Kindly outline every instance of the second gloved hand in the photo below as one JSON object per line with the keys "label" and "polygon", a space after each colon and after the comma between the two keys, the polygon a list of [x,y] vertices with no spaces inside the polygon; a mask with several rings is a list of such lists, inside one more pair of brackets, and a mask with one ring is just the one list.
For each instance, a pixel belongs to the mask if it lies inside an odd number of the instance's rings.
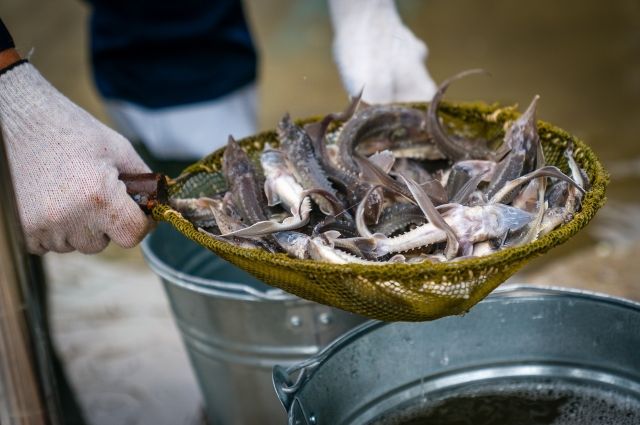
{"label": "second gloved hand", "polygon": [[424,63],[428,52],[426,45],[420,40],[403,24],[397,11],[393,0],[329,0],[329,4],[334,31],[334,42],[333,46],[334,58],[346,89],[352,97],[364,88],[363,99],[371,103],[381,103],[411,101],[429,101],[436,91],[436,86],[430,76]]}
{"label": "second gloved hand", "polygon": [[141,173],[150,171],[126,139],[104,125],[64,96],[48,83],[31,64],[23,63],[8,70],[0,76],[0,121],[4,133],[19,210],[29,252],[42,254],[48,251],[65,252],[76,250],[86,253],[100,252],[111,240],[123,247],[133,247],[145,236],[150,224],[149,220],[127,194],[125,186],[118,178],[119,173]]}

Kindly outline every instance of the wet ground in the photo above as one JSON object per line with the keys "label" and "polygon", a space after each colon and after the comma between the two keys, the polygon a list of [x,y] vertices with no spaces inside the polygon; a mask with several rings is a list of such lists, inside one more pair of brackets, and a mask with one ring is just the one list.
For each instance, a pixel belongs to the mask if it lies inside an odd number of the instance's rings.
{"label": "wet ground", "polygon": [[[638,139],[640,108],[640,4],[635,0],[564,2],[541,0],[533,2],[450,0],[403,0],[399,7],[407,23],[429,46],[428,68],[437,82],[465,68],[481,67],[491,71],[492,78],[476,77],[458,83],[449,90],[449,100],[479,100],[524,105],[537,93],[541,96],[538,118],[555,123],[585,140],[601,158],[612,175],[607,204],[582,234],[533,262],[513,279],[521,282],[573,286],[640,300],[640,261],[640,145]],[[53,289],[51,297],[55,335],[70,374],[92,423],[170,424],[191,423],[198,421],[198,391],[158,280],[145,268],[138,249],[126,251],[114,247],[97,256],[47,254],[46,261]],[[260,127],[271,128],[285,111],[299,117],[341,109],[346,99],[331,59],[331,34],[324,2],[268,1],[251,0],[247,3],[262,60],[260,72]],[[11,30],[23,54],[35,49],[31,60],[52,83],[73,100],[103,120],[107,120],[91,82],[87,60],[87,5],[78,1],[3,0],[2,17]]]}

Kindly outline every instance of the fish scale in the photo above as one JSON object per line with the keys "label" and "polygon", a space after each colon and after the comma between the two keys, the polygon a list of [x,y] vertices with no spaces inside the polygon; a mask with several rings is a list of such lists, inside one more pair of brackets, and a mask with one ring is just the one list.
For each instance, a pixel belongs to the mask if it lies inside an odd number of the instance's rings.
{"label": "fish scale", "polygon": [[[527,224],[532,218],[530,214],[515,208],[503,205],[486,205],[488,206],[469,207],[457,206],[443,215],[444,220],[453,230],[457,236],[464,241],[474,243],[497,237],[503,234],[508,230],[516,230]],[[437,228],[430,222],[417,227],[403,234],[390,238],[378,238],[374,254],[379,257],[389,253],[402,252],[444,241],[447,239],[445,231]]]}
{"label": "fish scale", "polygon": [[[321,189],[326,191],[335,196],[338,195],[332,186],[314,154],[312,145],[312,141],[306,133],[299,127],[293,123],[287,114],[280,122],[277,129],[280,140],[281,148],[285,154],[294,173],[299,182],[305,190],[314,189]],[[330,203],[325,199],[318,195],[311,195],[311,197],[325,214],[329,214],[332,210]]]}
{"label": "fish scale", "polygon": [[[498,164],[495,169],[493,177],[490,182],[486,193],[489,198],[493,197],[506,183],[519,177],[524,174],[531,172],[534,168],[540,141],[537,131],[536,122],[536,107],[539,96],[535,96],[528,108],[510,127],[505,136],[505,143],[511,151]],[[510,202],[516,194],[512,193],[505,198],[505,202]]]}

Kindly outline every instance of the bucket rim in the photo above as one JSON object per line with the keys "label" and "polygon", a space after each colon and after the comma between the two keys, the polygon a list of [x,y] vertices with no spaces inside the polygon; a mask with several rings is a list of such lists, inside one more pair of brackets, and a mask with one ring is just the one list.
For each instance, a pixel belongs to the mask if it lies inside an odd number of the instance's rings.
{"label": "bucket rim", "polygon": [[[490,293],[482,303],[492,302],[497,299],[514,298],[571,297],[594,300],[623,307],[627,307],[640,312],[640,302],[599,292],[560,286],[546,285],[536,285],[515,283],[502,286]],[[291,373],[310,365],[326,361],[331,354],[360,336],[371,332],[380,327],[392,325],[400,322],[388,322],[376,320],[369,320],[353,328],[333,341],[314,356],[296,365],[292,365],[287,369]]]}
{"label": "bucket rim", "polygon": [[232,283],[198,277],[190,274],[178,271],[168,265],[156,255],[151,245],[151,239],[154,235],[150,234],[143,239],[141,245],[141,249],[145,260],[150,269],[164,281],[176,286],[196,292],[217,297],[237,300],[258,302],[271,301],[292,301],[309,302],[299,298],[280,289],[272,288],[262,291],[241,283]]}
{"label": "bucket rim", "polygon": [[[272,377],[275,390],[282,404],[288,412],[290,406],[296,395],[312,377],[318,368],[346,346],[359,338],[372,332],[381,327],[408,322],[387,322],[376,320],[369,320],[351,329],[333,341],[316,354],[300,363],[285,367],[278,365],[274,367]],[[640,313],[640,302],[594,291],[551,285],[536,285],[515,283],[499,287],[478,304],[484,304],[511,298],[532,299],[540,299],[552,297],[594,300],[602,303],[630,309]],[[290,383],[290,378],[297,373],[294,383]]]}

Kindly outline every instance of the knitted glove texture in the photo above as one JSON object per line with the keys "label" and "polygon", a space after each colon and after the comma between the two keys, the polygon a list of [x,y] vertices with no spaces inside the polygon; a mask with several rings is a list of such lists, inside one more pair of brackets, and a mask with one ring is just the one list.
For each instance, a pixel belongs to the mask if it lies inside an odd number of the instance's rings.
{"label": "knitted glove texture", "polygon": [[95,253],[105,248],[110,240],[123,247],[133,247],[144,237],[150,225],[150,221],[127,194],[124,183],[118,180],[119,173],[142,173],[150,171],[126,139],[103,124],[68,99],[47,82],[31,64],[26,63],[9,70],[0,76],[0,120],[6,141],[10,167],[28,250],[32,253],[43,254],[48,251],[65,252],[76,250],[86,253]]}

